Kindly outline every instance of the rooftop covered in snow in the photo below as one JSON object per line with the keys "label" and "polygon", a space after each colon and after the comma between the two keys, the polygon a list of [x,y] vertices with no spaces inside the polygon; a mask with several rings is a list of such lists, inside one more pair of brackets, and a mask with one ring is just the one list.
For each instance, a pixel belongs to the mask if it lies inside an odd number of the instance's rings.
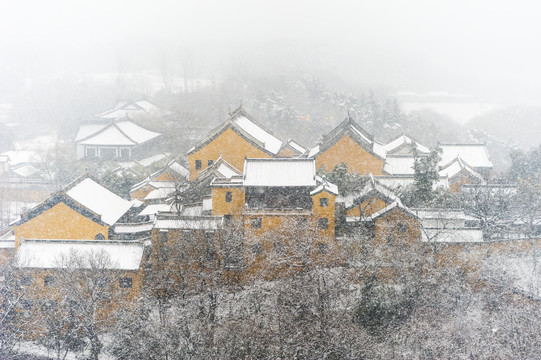
{"label": "rooftop covered in snow", "polygon": [[[19,247],[16,256],[16,265],[20,268],[30,268],[55,269],[72,267],[82,269],[89,269],[93,268],[90,259],[97,259],[101,260],[101,264],[100,268],[112,270],[138,270],[140,266],[144,250],[143,245],[133,242],[82,240],[24,240]],[[72,261],[76,258],[83,261]]]}
{"label": "rooftop covered in snow", "polygon": [[280,159],[246,159],[244,166],[244,186],[275,187],[314,187],[317,185],[316,180],[315,160],[303,158],[284,158]]}

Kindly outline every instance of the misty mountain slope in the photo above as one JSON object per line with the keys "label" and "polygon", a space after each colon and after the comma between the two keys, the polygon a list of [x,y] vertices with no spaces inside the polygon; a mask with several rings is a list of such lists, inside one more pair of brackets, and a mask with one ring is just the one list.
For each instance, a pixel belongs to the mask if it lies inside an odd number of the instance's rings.
{"label": "misty mountain slope", "polygon": [[467,125],[469,128],[482,130],[491,136],[502,139],[502,141],[507,142],[509,146],[514,146],[519,147],[524,150],[528,150],[539,145],[541,141],[539,136],[541,133],[541,107],[530,106],[526,107],[520,106],[513,106],[492,111],[482,116],[472,119]]}

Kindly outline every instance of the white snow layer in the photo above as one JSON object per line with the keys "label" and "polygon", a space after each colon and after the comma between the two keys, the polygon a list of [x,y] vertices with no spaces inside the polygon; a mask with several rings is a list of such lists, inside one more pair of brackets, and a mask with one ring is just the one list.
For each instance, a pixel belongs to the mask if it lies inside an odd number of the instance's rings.
{"label": "white snow layer", "polygon": [[101,216],[101,220],[110,225],[112,225],[130,209],[132,205],[132,203],[120,197],[89,178],[86,178],[67,191],[67,195],[84,206]]}

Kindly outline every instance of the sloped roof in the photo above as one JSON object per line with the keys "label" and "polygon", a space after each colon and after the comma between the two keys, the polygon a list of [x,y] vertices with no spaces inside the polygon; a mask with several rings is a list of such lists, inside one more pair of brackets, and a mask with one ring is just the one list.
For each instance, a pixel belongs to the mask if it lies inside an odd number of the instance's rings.
{"label": "sloped roof", "polygon": [[343,197],[339,200],[344,201],[346,209],[349,209],[357,205],[374,196],[378,196],[390,203],[400,199],[394,193],[391,189],[382,184],[371,175],[370,173],[368,182],[365,185],[359,192]]}
{"label": "sloped roof", "polygon": [[[104,262],[104,268],[114,270],[138,270],[140,266],[143,255],[144,249],[141,244],[131,242],[127,243],[122,242],[73,240],[24,240],[18,248],[16,258],[16,265],[20,268],[31,268],[52,269],[67,268],[76,264],[70,264],[69,259],[72,254],[85,260],[89,260],[92,257],[100,257],[102,253],[107,261]],[[92,267],[89,261],[83,261],[82,263],[77,263],[78,268],[87,269],[91,269]]]}
{"label": "sloped roof", "polygon": [[387,153],[387,154],[391,154],[395,153],[399,151],[405,147],[405,145],[408,145],[411,150],[413,145],[420,153],[424,153],[426,154],[430,153],[430,149],[424,146],[417,141],[404,134],[402,134],[385,145],[384,147]]}
{"label": "sloped roof", "polygon": [[483,177],[470,166],[459,157],[458,155],[455,159],[445,166],[439,171],[439,176],[447,176],[448,178],[452,178],[464,170],[465,170],[473,177],[479,180],[480,183],[484,183]]}
{"label": "sloped roof", "polygon": [[417,215],[404,205],[402,203],[399,199],[395,200],[395,201],[379,211],[371,215],[370,218],[373,221],[383,216],[392,210],[396,208],[400,209],[412,217],[417,219]]}
{"label": "sloped roof", "polygon": [[314,157],[331,147],[345,135],[349,135],[355,142],[365,150],[370,153],[381,159],[385,159],[386,153],[384,146],[376,142],[371,135],[367,132],[349,116],[344,120],[338,126],[325,136],[323,138],[319,144],[308,152],[308,157]]}
{"label": "sloped roof", "polygon": [[113,108],[96,115],[97,117],[113,119],[122,117],[128,115],[133,115],[138,112],[145,113],[157,112],[156,111],[163,110],[147,99],[142,97],[141,99],[125,100],[120,100],[115,104]]}
{"label": "sloped roof", "polygon": [[[377,180],[382,184],[389,188],[394,189],[398,187],[405,187],[414,184],[414,178],[413,174],[411,175],[392,175],[376,176]],[[435,187],[442,187],[448,190],[449,186],[448,177],[444,176],[440,176],[438,180],[434,184]]]}
{"label": "sloped roof", "polygon": [[20,225],[36,217],[61,202],[68,206],[82,215],[102,225],[113,225],[120,218],[131,208],[133,204],[113,193],[89,177],[85,176],[76,180],[44,201],[20,216],[12,225]]}
{"label": "sloped roof", "polygon": [[25,178],[36,177],[43,178],[41,171],[32,165],[30,164],[21,164],[17,166],[10,169],[10,173],[11,172],[21,177]]}
{"label": "sloped roof", "polygon": [[140,216],[150,216],[155,215],[159,212],[167,212],[171,211],[173,205],[169,204],[152,204],[147,206],[137,215]]}
{"label": "sloped roof", "polygon": [[159,229],[173,229],[196,230],[218,230],[222,228],[223,224],[223,217],[209,216],[183,216],[179,217],[172,214],[161,214],[156,217],[154,228]]}
{"label": "sloped roof", "polygon": [[175,190],[175,188],[173,187],[167,187],[163,188],[159,188],[150,192],[150,193],[145,196],[144,200],[153,200],[166,199],[170,197]]}
{"label": "sloped roof", "polygon": [[148,176],[147,178],[140,182],[135,184],[131,187],[130,192],[133,192],[147,185],[149,185],[157,189],[161,188],[174,187],[176,183],[173,181],[156,181],[155,179],[165,172],[170,170],[175,173],[173,175],[178,178],[178,180],[186,179],[189,175],[189,171],[177,162],[176,160],[172,160],[165,166],[159,170]]}
{"label": "sloped roof", "polygon": [[316,180],[319,185],[316,188],[310,192],[310,195],[313,196],[323,191],[326,191],[337,196],[339,195],[338,188],[338,186],[334,184],[327,181],[326,178],[322,178],[318,176],[316,176]]}
{"label": "sloped roof", "polygon": [[200,172],[198,177],[202,179],[208,176],[214,176],[222,178],[230,178],[234,176],[242,175],[242,172],[241,172],[230,164],[221,156],[212,164],[212,165]]}
{"label": "sloped roof", "polygon": [[300,155],[306,152],[307,149],[306,148],[302,146],[291,138],[290,137],[287,141],[282,144],[280,151],[281,151],[286,148],[290,148],[292,150],[298,155]]}
{"label": "sloped roof", "polygon": [[294,186],[312,187],[316,186],[316,179],[315,160],[302,158],[283,158],[279,159],[245,159],[244,170],[244,186],[256,186],[271,187]]}
{"label": "sloped roof", "polygon": [[269,131],[265,129],[241,107],[240,107],[231,113],[229,118],[223,123],[210,132],[210,134],[187,152],[190,154],[202,148],[212,141],[227,129],[232,129],[245,139],[261,149],[270,154],[275,155],[279,152],[282,145],[282,141],[278,139]]}
{"label": "sloped roof", "polygon": [[489,168],[493,167],[492,160],[491,162],[486,144],[448,144],[440,143],[438,146],[442,149],[440,166],[445,166],[456,159],[458,156],[469,165],[474,168],[482,167]]}
{"label": "sloped roof", "polygon": [[102,221],[110,225],[112,225],[130,209],[133,204],[129,201],[124,199],[110,191],[90,178],[86,177],[79,182],[71,186],[66,192],[67,195],[82,205],[101,216]]}
{"label": "sloped roof", "polygon": [[85,125],[81,125],[75,140],[76,143],[87,145],[121,145],[130,146],[144,143],[153,139],[161,135],[161,134],[144,128],[134,123],[128,118],[124,118],[117,121],[114,120],[107,124],[103,124],[99,127],[95,124]]}

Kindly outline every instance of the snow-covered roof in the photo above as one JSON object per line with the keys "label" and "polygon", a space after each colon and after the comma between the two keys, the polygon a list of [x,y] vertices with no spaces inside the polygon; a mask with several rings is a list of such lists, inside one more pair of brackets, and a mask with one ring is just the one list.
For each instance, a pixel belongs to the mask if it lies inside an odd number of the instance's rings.
{"label": "snow-covered roof", "polygon": [[350,137],[365,150],[382,159],[385,159],[386,155],[386,151],[383,145],[376,142],[370,134],[369,134],[349,116],[344,120],[338,126],[326,135],[323,138],[319,144],[308,152],[308,157],[314,157],[319,153],[326,150],[332,146],[346,135]]}
{"label": "snow-covered roof", "polygon": [[170,112],[160,108],[148,100],[143,98],[144,99],[124,100],[119,100],[113,108],[96,115],[98,117],[110,119],[120,118],[127,115],[132,116],[136,116],[139,114],[145,114],[160,113],[166,114]]}
{"label": "snow-covered roof", "polygon": [[40,173],[40,170],[30,164],[22,164],[18,166],[11,169],[12,172],[22,177],[27,178]]}
{"label": "snow-covered roof", "polygon": [[140,216],[149,216],[157,214],[159,212],[166,212],[171,211],[172,205],[168,204],[152,204],[147,206],[137,215]]}
{"label": "snow-covered roof", "polygon": [[384,172],[391,175],[414,175],[414,166],[415,160],[413,156],[407,155],[390,155],[386,158],[383,170]]}
{"label": "snow-covered roof", "polygon": [[144,143],[161,135],[161,134],[144,128],[134,123],[127,118],[105,124],[102,123],[100,127],[96,125],[82,125],[76,137],[75,142],[85,145],[105,145],[129,146]]}
{"label": "snow-covered roof", "polygon": [[223,217],[207,216],[184,216],[180,217],[172,216],[158,216],[155,221],[154,228],[159,229],[173,229],[196,230],[218,230],[222,228],[223,224]]}
{"label": "snow-covered roof", "polygon": [[244,116],[238,116],[233,121],[238,125],[246,132],[255,138],[259,141],[264,144],[265,149],[275,154],[279,151],[282,145],[282,141],[278,139],[246,117]]}
{"label": "snow-covered roof", "polygon": [[132,203],[113,193],[90,178],[87,177],[74,185],[65,193],[74,200],[97,214],[101,216],[101,220],[107,224],[112,225],[130,209],[132,205]]}
{"label": "snow-covered roof", "polygon": [[440,166],[445,166],[459,157],[473,168],[484,167],[492,168],[493,166],[492,162],[490,158],[486,144],[441,144],[440,142],[439,146],[442,150],[441,157]]}
{"label": "snow-covered roof", "polygon": [[140,165],[144,167],[147,167],[157,162],[165,159],[171,155],[167,153],[159,153],[161,154],[154,155],[140,160],[136,160],[135,162]]}
{"label": "snow-covered roof", "polygon": [[181,176],[187,179],[189,176],[189,170],[187,169],[176,161],[174,160],[168,164],[168,166],[169,168],[174,171]]}
{"label": "snow-covered roof", "polygon": [[277,138],[259,124],[241,107],[240,107],[231,113],[229,119],[210,132],[208,136],[188,151],[188,155],[208,144],[217,136],[227,129],[231,128],[252,143],[270,154],[276,155],[280,150],[282,146],[282,141]]}
{"label": "snow-covered roof", "polygon": [[308,157],[312,157],[319,153],[319,150],[320,146],[318,145],[314,147],[310,149],[309,148]]}
{"label": "snow-covered roof", "polygon": [[151,200],[166,199],[171,196],[172,193],[174,192],[175,188],[165,187],[163,188],[159,188],[150,192],[150,193],[145,196],[144,200]]}
{"label": "snow-covered roof", "polygon": [[306,151],[306,148],[305,148],[292,139],[290,137],[286,143],[290,146],[297,151],[302,154],[303,153]]}
{"label": "snow-covered roof", "polygon": [[344,202],[346,209],[356,206],[361,202],[365,201],[368,198],[373,196],[377,194],[388,202],[396,201],[400,199],[388,188],[379,182],[379,178],[377,181],[370,173],[369,180],[363,188],[359,192],[355,193],[349,195],[344,197],[340,197],[339,201]]}
{"label": "snow-covered roof", "polygon": [[313,190],[310,193],[311,196],[315,195],[322,191],[326,191],[337,196],[339,195],[338,188],[338,186],[334,184],[329,182],[325,179],[318,176],[316,176],[316,180],[319,185]]}
{"label": "snow-covered roof", "polygon": [[449,163],[439,171],[439,176],[446,176],[449,178],[451,178],[458,174],[462,171],[465,170],[473,177],[478,179],[479,183],[484,183],[484,180],[482,176],[466,163],[462,160],[460,156],[458,156],[453,161]]}
{"label": "snow-covered roof", "polygon": [[[383,176],[375,176],[376,179],[382,184],[389,188],[394,189],[401,187],[405,187],[414,184],[414,179],[413,175],[385,175]],[[446,189],[450,188],[449,187],[448,177],[440,177],[433,186],[436,187],[442,187]]]}
{"label": "snow-covered roof", "polygon": [[379,156],[379,157],[384,158],[386,157],[386,151],[383,145],[378,143],[374,141],[372,144],[372,148],[373,152]]}
{"label": "snow-covered roof", "polygon": [[244,170],[244,186],[259,186],[270,187],[293,186],[301,186],[312,187],[316,186],[316,180],[315,159],[284,158],[286,159],[245,159]]}
{"label": "snow-covered roof", "polygon": [[114,232],[118,234],[130,234],[134,233],[147,232],[151,231],[153,227],[153,223],[151,222],[147,222],[145,223],[134,223],[116,224],[114,228]]}
{"label": "snow-covered roof", "polygon": [[[70,264],[69,258],[74,254],[84,260],[99,258],[103,255],[106,260],[103,262],[104,268],[114,270],[138,270],[140,266],[143,255],[144,248],[141,244],[104,241],[66,240],[25,240],[20,245],[17,251],[16,260],[16,265],[20,268],[33,268],[50,269],[67,268],[68,265],[75,266],[75,264]],[[93,268],[88,260],[81,263],[77,262],[78,268],[87,269]]]}
{"label": "snow-covered roof", "polygon": [[[387,153],[394,153],[402,149],[406,144],[415,146],[415,147],[419,152],[427,154],[430,153],[430,149],[429,149],[418,142],[403,134],[388,143],[384,146]],[[409,149],[405,149],[399,152],[405,151],[410,154],[413,152]]]}
{"label": "snow-covered roof", "polygon": [[414,213],[399,200],[401,199],[397,199],[392,203],[388,205],[384,208],[373,214],[370,217],[371,220],[374,220],[384,215],[390,211],[396,208],[399,208],[413,217],[417,217],[415,213]]}

